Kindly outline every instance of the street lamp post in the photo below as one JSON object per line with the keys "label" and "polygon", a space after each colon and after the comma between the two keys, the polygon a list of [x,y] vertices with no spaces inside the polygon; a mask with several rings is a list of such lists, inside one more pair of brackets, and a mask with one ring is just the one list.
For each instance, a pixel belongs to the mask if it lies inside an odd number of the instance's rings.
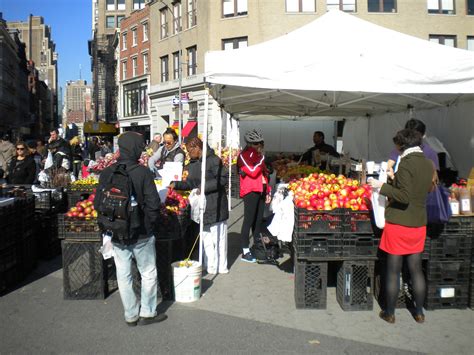
{"label": "street lamp post", "polygon": [[182,114],[183,110],[182,101],[182,49],[181,32],[181,28],[179,28],[179,23],[178,23],[173,10],[169,6],[169,5],[162,0],[159,2],[164,5],[171,14],[173,21],[173,26],[177,27],[178,52],[178,97],[178,134],[179,144],[183,143],[182,142]]}

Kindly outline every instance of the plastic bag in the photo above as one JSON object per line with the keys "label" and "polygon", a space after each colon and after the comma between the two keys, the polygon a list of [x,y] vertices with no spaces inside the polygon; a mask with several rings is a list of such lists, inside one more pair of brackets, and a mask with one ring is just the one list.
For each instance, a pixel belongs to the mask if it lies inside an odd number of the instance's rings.
{"label": "plastic bag", "polygon": [[46,169],[50,168],[53,164],[53,156],[51,152],[49,150],[48,153],[44,166],[44,169]]}
{"label": "plastic bag", "polygon": [[[201,199],[201,195],[199,194],[198,193],[198,189],[193,189],[190,194],[188,198],[191,209],[191,220],[192,220],[197,223],[200,223],[200,207],[199,209]],[[206,206],[206,199],[204,195],[203,198],[203,209],[205,212]]]}
{"label": "plastic bag", "polygon": [[[385,225],[385,209],[387,200],[385,196],[379,194],[379,189],[375,189],[377,190],[373,190],[371,199],[372,203],[372,207],[374,215],[375,223],[378,228],[383,229]],[[382,162],[380,168],[379,178],[378,180],[383,182],[387,182],[387,162]]]}

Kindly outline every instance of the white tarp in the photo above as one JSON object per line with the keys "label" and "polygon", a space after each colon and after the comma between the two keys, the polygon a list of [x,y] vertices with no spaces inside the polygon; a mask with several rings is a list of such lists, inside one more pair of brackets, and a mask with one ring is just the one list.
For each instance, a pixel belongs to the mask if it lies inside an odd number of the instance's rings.
{"label": "white tarp", "polygon": [[410,36],[376,25],[340,11],[332,10],[310,23],[279,38],[245,48],[228,51],[207,52],[205,59],[205,81],[211,84],[211,93],[225,111],[242,117],[250,115],[319,116],[358,116],[405,111],[408,104],[419,110],[444,106],[457,102],[474,99],[474,52],[448,47]]}

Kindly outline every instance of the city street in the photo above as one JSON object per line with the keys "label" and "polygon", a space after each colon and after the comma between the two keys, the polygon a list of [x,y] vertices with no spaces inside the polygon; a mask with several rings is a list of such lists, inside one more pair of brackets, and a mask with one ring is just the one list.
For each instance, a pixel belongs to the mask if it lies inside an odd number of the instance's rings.
{"label": "city street", "polygon": [[1,353],[201,353],[292,353],[403,354],[412,352],[466,354],[471,353],[474,313],[471,309],[426,311],[427,322],[422,325],[416,324],[406,309],[398,309],[396,325],[389,325],[378,318],[379,306],[375,305],[373,311],[343,312],[336,301],[334,286],[328,289],[328,305],[326,310],[313,310],[295,309],[293,293],[294,278],[288,263],[284,263],[281,270],[274,266],[242,263],[238,255],[239,235],[243,205],[234,199],[234,209],[230,220],[229,253],[230,274],[211,277],[207,274],[203,280],[203,297],[198,301],[190,304],[162,303],[159,307],[170,316],[165,322],[145,327],[130,328],[123,322],[121,301],[117,291],[104,300],[72,301],[63,299],[61,257],[40,264],[35,273],[18,288],[0,299],[0,312],[3,316],[0,326],[1,343],[0,348]]}

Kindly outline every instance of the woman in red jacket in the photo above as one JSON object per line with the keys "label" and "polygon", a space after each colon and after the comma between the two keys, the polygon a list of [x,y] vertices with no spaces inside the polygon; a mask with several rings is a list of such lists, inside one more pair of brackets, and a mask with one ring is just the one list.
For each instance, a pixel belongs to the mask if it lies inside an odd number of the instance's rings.
{"label": "woman in red jacket", "polygon": [[255,263],[256,261],[249,248],[249,236],[251,227],[254,239],[259,236],[262,222],[265,203],[269,203],[271,199],[269,181],[269,174],[264,162],[263,148],[264,144],[263,136],[257,130],[252,130],[245,134],[246,147],[240,154],[237,162],[240,178],[240,197],[242,197],[244,202],[244,217],[241,231],[242,261]]}

